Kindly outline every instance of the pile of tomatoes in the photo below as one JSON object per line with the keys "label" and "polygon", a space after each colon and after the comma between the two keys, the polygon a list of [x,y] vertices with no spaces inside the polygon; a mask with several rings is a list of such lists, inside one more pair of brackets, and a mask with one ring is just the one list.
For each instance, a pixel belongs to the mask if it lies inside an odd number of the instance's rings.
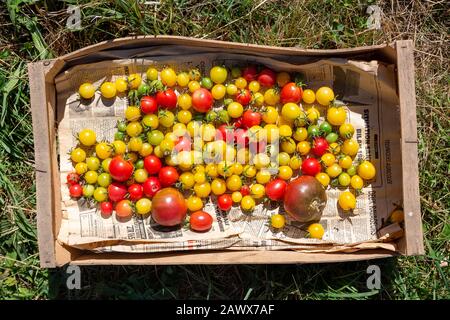
{"label": "pile of tomatoes", "polygon": [[[338,187],[344,189],[337,202],[344,211],[356,208],[356,197],[367,181],[375,178],[375,169],[371,161],[356,161],[359,145],[353,137],[356,129],[347,121],[347,108],[336,104],[333,89],[324,86],[317,90],[307,89],[288,72],[276,72],[268,68],[253,66],[228,68],[214,65],[207,77],[195,69],[177,73],[171,66],[158,70],[150,66],[145,75],[135,74],[102,83],[99,89],[90,83],[83,83],[79,89],[80,99],[89,101],[99,91],[104,99],[113,99],[118,95],[128,95],[129,102],[124,119],[118,122],[113,142],[97,141],[95,131],[84,128],[78,135],[78,144],[70,153],[75,169],[66,178],[72,198],[86,198],[97,202],[102,215],[109,216],[115,210],[117,218],[126,218],[133,214],[146,215],[155,210],[152,199],[161,189],[170,188],[174,192],[181,191],[185,197],[185,205],[190,213],[190,225],[193,230],[204,231],[211,227],[212,217],[201,209],[211,196],[221,210],[228,211],[236,203],[244,211],[252,211],[257,203],[264,201],[283,201],[284,193],[290,180],[299,175],[314,176],[325,188]],[[271,226],[278,229],[284,228],[285,220],[283,214],[274,214],[271,218]],[[309,227],[310,237],[321,238],[325,230],[316,222]],[[322,118],[319,110],[327,108]]]}

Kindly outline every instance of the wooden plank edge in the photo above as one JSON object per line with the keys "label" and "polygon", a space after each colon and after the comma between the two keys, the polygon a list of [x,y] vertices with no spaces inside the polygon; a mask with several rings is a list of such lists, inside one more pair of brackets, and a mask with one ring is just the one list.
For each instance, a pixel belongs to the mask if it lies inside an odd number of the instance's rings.
{"label": "wooden plank edge", "polygon": [[414,68],[413,44],[412,40],[402,40],[396,42],[398,77],[398,89],[400,106],[401,126],[402,173],[403,193],[403,205],[405,217],[405,229],[406,255],[420,255],[424,254],[423,234],[420,201],[418,167],[418,150],[415,87]]}
{"label": "wooden plank edge", "polygon": [[52,190],[51,168],[50,155],[49,127],[46,109],[46,85],[44,73],[44,61],[40,61],[28,64],[28,72],[30,91],[30,102],[32,114],[33,129],[35,158],[36,184],[36,201],[38,241],[40,264],[42,268],[52,268],[56,266],[54,246],[54,239],[52,212],[52,202],[50,197]]}

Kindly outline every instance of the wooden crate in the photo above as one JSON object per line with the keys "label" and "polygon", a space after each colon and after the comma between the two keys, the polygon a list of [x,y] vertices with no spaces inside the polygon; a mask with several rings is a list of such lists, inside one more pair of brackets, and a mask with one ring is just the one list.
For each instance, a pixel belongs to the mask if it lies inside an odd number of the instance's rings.
{"label": "wooden crate", "polygon": [[[145,265],[208,264],[277,264],[338,262],[373,259],[399,255],[418,255],[424,253],[422,226],[419,195],[416,112],[414,74],[413,45],[412,40],[397,41],[391,45],[380,45],[347,49],[325,50],[317,50],[263,46],[170,36],[139,36],[108,41],[84,48],[56,59],[36,62],[28,64],[35,147],[38,239],[41,266],[50,268],[67,264],[92,265],[111,265],[124,264]],[[397,241],[398,253],[378,249],[361,251],[350,253],[307,253],[292,251],[206,251],[136,254],[114,253],[96,254],[62,245],[55,240],[61,224],[60,182],[56,144],[56,93],[54,79],[61,70],[77,64],[77,60],[89,58],[89,62],[101,61],[107,59],[109,50],[116,49],[150,47],[157,45],[182,45],[204,49],[218,48],[235,53],[293,56],[302,56],[316,58],[327,58],[334,57],[374,59],[396,65],[398,90],[400,109],[402,173],[403,201],[405,216],[405,235]]]}

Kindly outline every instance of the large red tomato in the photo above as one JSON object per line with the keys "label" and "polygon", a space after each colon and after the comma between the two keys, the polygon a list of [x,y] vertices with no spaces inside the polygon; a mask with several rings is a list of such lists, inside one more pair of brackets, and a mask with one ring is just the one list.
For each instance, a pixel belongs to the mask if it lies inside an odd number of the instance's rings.
{"label": "large red tomato", "polygon": [[204,211],[196,211],[190,215],[189,224],[190,222],[190,228],[195,231],[201,232],[209,230],[212,226],[213,220],[212,216],[208,213]]}
{"label": "large red tomato", "polygon": [[293,218],[301,222],[308,222],[320,220],[322,213],[327,201],[325,190],[320,182],[315,178],[311,176],[301,176],[291,181],[286,188],[284,199],[284,207],[287,213]]}
{"label": "large red tomato", "polygon": [[204,113],[208,112],[212,107],[213,103],[213,97],[210,91],[204,88],[198,88],[200,89],[195,90],[192,95],[192,101],[193,109],[199,112]]}
{"label": "large red tomato", "polygon": [[151,96],[144,96],[141,98],[140,105],[141,111],[145,114],[155,113],[157,110],[157,99]]}
{"label": "large red tomato", "polygon": [[176,168],[169,166],[164,166],[160,171],[158,177],[162,187],[168,187],[174,184],[178,181],[179,175],[176,169]]}
{"label": "large red tomato", "polygon": [[145,195],[151,198],[161,189],[161,185],[160,182],[157,177],[150,177],[146,179],[146,180],[143,184],[143,190]]}
{"label": "large red tomato", "polygon": [[299,103],[302,97],[303,93],[303,92],[302,88],[295,83],[293,82],[289,82],[291,83],[288,83],[284,86],[283,87],[280,94],[281,103],[285,104],[286,103],[291,102],[295,103]]}
{"label": "large red tomato", "polygon": [[162,167],[162,163],[160,159],[157,156],[151,155],[144,157],[144,167],[149,174],[151,175],[156,174],[159,172]]}
{"label": "large red tomato", "polygon": [[110,162],[109,166],[109,170],[110,174],[114,180],[118,181],[123,182],[129,179],[131,176],[133,172],[133,166],[130,162],[125,160],[120,156],[115,156]]}
{"label": "large red tomato", "polygon": [[182,194],[177,190],[173,188],[164,188],[159,191],[152,199],[152,217],[155,222],[163,226],[173,226],[181,224],[184,220],[186,216],[187,210],[187,205],[185,200]]}
{"label": "large red tomato", "polygon": [[170,88],[163,91],[159,91],[156,95],[157,105],[167,109],[172,109],[176,108],[177,102],[177,98],[176,93]]}
{"label": "large red tomato", "polygon": [[115,202],[119,201],[124,199],[127,193],[127,188],[126,186],[122,184],[117,182],[114,182],[108,186],[108,195],[109,199]]}
{"label": "large red tomato", "polygon": [[268,198],[274,201],[278,201],[283,199],[286,191],[287,183],[285,180],[279,179],[275,179],[266,184],[265,188],[265,192]]}

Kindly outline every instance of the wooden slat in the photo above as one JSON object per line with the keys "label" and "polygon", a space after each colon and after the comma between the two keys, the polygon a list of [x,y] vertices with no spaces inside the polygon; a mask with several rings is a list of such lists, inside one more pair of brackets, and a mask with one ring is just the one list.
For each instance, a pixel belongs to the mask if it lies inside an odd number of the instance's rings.
{"label": "wooden slat", "polygon": [[367,250],[351,253],[306,253],[291,251],[206,251],[199,251],[188,253],[164,253],[140,254],[101,253],[103,254],[87,253],[82,255],[74,259],[70,264],[83,265],[175,265],[216,264],[296,264],[325,263],[355,261],[375,259],[391,257],[398,255],[397,253],[384,250]]}
{"label": "wooden slat", "polygon": [[46,108],[47,104],[46,93],[45,69],[42,61],[28,64],[28,71],[30,82],[30,96],[34,138],[36,181],[37,215],[38,242],[41,267],[55,267],[56,264],[55,259],[54,242],[55,236],[53,230],[53,225],[54,221],[52,216],[53,210],[51,167],[49,135],[49,126]]}
{"label": "wooden slat", "polygon": [[416,110],[415,87],[414,68],[413,43],[410,39],[396,42],[398,77],[398,89],[400,105],[401,129],[402,169],[403,195],[403,204],[405,215],[405,229],[406,255],[419,255],[424,253],[422,223],[421,216],[419,186],[418,167],[418,150]]}

